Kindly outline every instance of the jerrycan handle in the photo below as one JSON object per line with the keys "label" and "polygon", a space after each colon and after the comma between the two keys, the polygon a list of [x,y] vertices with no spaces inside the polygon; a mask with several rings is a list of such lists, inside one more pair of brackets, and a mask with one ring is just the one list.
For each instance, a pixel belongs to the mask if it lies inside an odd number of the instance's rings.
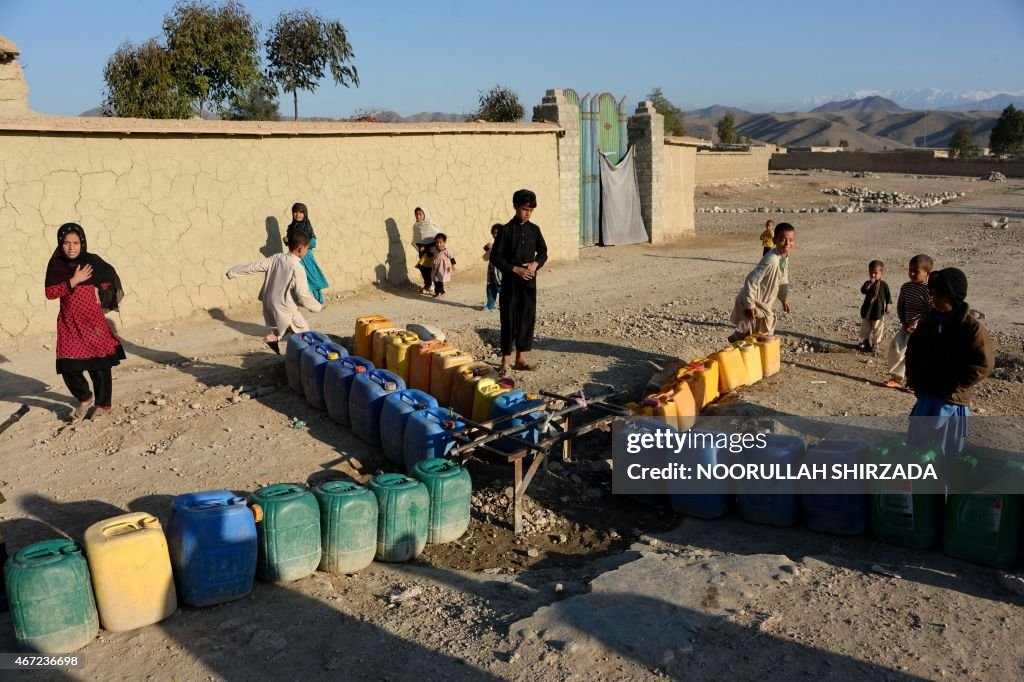
{"label": "jerrycan handle", "polygon": [[[21,559],[30,560],[38,564],[48,564],[59,560],[61,556],[64,556],[77,553],[81,551],[75,544],[63,546],[58,550],[52,547],[43,547],[27,550],[21,554]],[[44,559],[47,561],[39,561]]]}
{"label": "jerrycan handle", "polygon": [[268,497],[268,498],[292,494],[298,492],[302,492],[304,488],[298,485],[286,485],[274,490],[263,493],[263,496]]}
{"label": "jerrycan handle", "polygon": [[126,521],[120,522],[107,526],[102,529],[103,536],[114,536],[126,534],[136,531],[157,528],[161,527],[159,520],[152,516],[148,516],[133,522]]}

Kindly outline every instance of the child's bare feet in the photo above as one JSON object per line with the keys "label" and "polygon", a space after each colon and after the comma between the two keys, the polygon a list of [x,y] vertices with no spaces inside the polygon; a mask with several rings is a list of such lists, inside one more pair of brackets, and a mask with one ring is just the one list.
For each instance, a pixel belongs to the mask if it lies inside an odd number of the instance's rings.
{"label": "child's bare feet", "polygon": [[271,350],[273,350],[276,354],[280,354],[279,337],[272,334],[268,334],[264,339],[265,342]]}

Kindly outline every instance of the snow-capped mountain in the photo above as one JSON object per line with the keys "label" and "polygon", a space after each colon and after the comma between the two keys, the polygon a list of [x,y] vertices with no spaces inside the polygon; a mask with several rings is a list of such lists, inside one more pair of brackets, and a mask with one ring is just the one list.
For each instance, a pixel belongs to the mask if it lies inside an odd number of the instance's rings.
{"label": "snow-capped mountain", "polygon": [[[849,100],[857,100],[873,96],[880,96],[892,101],[905,109],[916,110],[942,110],[959,111],[982,110],[995,111],[1000,110],[1011,104],[1020,107],[1024,106],[1024,90],[976,90],[961,92],[955,92],[933,88],[920,89],[856,90],[844,94],[806,97],[799,100],[783,103],[773,107],[775,111],[809,111],[828,103]],[[765,111],[765,105],[743,107],[755,111]]]}

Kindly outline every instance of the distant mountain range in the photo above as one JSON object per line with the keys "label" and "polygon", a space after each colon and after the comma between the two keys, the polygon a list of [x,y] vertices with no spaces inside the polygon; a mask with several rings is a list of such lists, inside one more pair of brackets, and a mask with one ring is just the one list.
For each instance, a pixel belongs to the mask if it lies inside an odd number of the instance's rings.
{"label": "distant mountain range", "polygon": [[998,118],[1000,111],[979,111],[907,110],[892,100],[875,95],[867,97],[823,104],[810,112],[778,113],[756,113],[718,105],[688,112],[685,121],[687,135],[710,139],[718,121],[728,111],[732,112],[737,132],[755,140],[789,146],[837,146],[844,139],[851,150],[877,151],[912,147],[947,147],[956,129],[965,123],[971,126],[974,142],[980,147],[987,147],[990,133]]}
{"label": "distant mountain range", "polygon": [[[987,147],[990,133],[1002,109],[1011,103],[1024,108],[1024,93],[973,93],[973,100],[949,104],[955,98],[970,99],[966,94],[952,96],[936,90],[923,91],[896,91],[897,100],[875,93],[837,100],[817,101],[811,110],[782,113],[758,113],[740,108],[717,105],[684,112],[687,135],[711,139],[717,123],[728,111],[733,113],[737,132],[754,140],[789,146],[837,146],[844,139],[851,150],[875,151],[915,147],[947,147],[956,129],[965,123],[971,126],[974,142],[980,147]],[[467,115],[436,112],[421,112],[406,117],[389,110],[369,111],[382,122],[459,122],[467,119]],[[918,108],[906,105],[912,101],[922,101],[929,98],[936,103],[946,103],[946,107]],[[81,116],[100,116],[100,107],[85,111]],[[316,117],[299,119],[305,121],[348,120]],[[206,118],[217,118],[209,113]]]}
{"label": "distant mountain range", "polygon": [[[829,103],[863,99],[877,96],[890,100],[902,108],[909,110],[984,111],[1001,110],[1010,104],[1024,108],[1024,90],[1016,91],[981,91],[954,92],[932,88],[930,89],[864,90],[850,92],[836,96],[823,96],[809,97],[771,107],[774,111],[808,111]],[[764,107],[749,106],[745,108],[766,111]]]}

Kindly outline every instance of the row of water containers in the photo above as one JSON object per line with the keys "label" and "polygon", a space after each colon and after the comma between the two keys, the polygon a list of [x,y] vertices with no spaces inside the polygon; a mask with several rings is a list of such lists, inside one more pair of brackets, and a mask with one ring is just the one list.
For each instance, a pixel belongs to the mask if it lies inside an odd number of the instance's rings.
{"label": "row of water containers", "polygon": [[[876,482],[870,494],[812,494],[778,493],[779,483],[763,480],[720,481],[706,494],[669,494],[670,503],[676,511],[699,518],[714,519],[729,513],[735,504],[744,521],[780,527],[796,525],[802,518],[804,525],[815,531],[852,536],[869,531],[885,543],[921,549],[933,548],[941,540],[944,552],[952,557],[999,568],[1010,568],[1018,559],[1018,553],[1024,549],[1022,494],[954,493],[947,495],[915,493],[911,482]],[[908,447],[900,439],[885,441],[871,448],[866,442],[855,440],[824,440],[809,449],[798,436],[766,434],[767,448],[752,447],[736,454],[714,447],[712,438],[703,441],[708,445],[685,452],[679,462],[690,465],[746,463],[799,467],[801,463],[826,466],[869,463],[918,464],[923,466],[938,461],[935,451]],[[1010,481],[1006,489],[1024,490],[1024,463],[1013,460],[996,460],[966,455],[955,460],[950,473],[972,490],[983,490],[995,480]],[[618,435],[625,442],[631,433],[653,433],[666,428],[663,421],[641,417],[627,424]]]}
{"label": "row of water containers", "polygon": [[356,573],[374,561],[401,562],[417,557],[428,543],[445,543],[459,538],[469,526],[472,484],[467,470],[446,459],[418,462],[411,477],[395,473],[378,475],[364,487],[349,481],[328,481],[311,490],[300,484],[276,484],[259,489],[247,500],[229,491],[213,491],[175,496],[165,534],[158,519],[145,512],[130,513],[99,522],[86,529],[84,547],[70,539],[48,540],[21,549],[6,562],[6,586],[17,642],[24,652],[69,653],[87,644],[97,635],[99,626],[111,631],[126,631],[161,621],[176,611],[178,600],[191,606],[205,606],[237,600],[250,593],[255,578],[270,582],[288,582],[308,576],[317,570],[338,574]]}
{"label": "row of water containers", "polygon": [[[416,333],[395,327],[386,317],[376,315],[357,318],[353,345],[354,355],[322,333],[313,331],[289,336],[286,354],[286,373],[289,385],[317,409],[325,410],[332,421],[348,427],[363,441],[381,448],[387,458],[411,471],[416,462],[445,456],[455,445],[453,435],[467,427],[466,418],[477,423],[519,415],[501,422],[502,427],[524,426],[512,436],[531,442],[538,442],[543,402],[538,396],[513,389],[511,383],[497,378],[494,368],[439,340],[421,341]],[[507,451],[519,449],[512,440],[502,439],[494,447]]]}
{"label": "row of water containers", "polygon": [[625,406],[638,416],[656,416],[664,418],[668,424],[684,431],[694,426],[698,416],[706,406],[718,399],[720,395],[757,382],[763,378],[778,373],[781,367],[781,349],[778,337],[772,336],[749,337],[706,357],[698,358],[679,368],[671,370],[668,375],[660,374],[655,376],[645,392],[646,396],[641,403],[630,403]]}

